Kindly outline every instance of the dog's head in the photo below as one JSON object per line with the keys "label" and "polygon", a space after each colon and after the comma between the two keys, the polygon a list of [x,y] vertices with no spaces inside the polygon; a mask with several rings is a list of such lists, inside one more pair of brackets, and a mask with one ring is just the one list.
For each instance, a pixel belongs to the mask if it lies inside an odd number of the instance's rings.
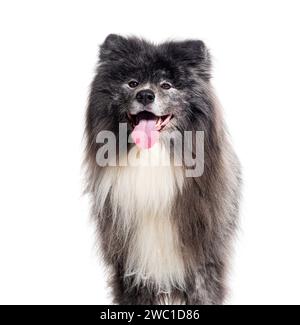
{"label": "dog's head", "polygon": [[91,119],[90,123],[97,127],[97,120],[105,118],[107,123],[101,122],[114,131],[114,124],[122,122],[128,122],[129,129],[134,128],[142,121],[161,133],[175,129],[181,131],[194,129],[194,121],[204,121],[209,113],[209,103],[210,55],[203,42],[199,40],[193,40],[173,42],[167,42],[159,45],[155,45],[135,37],[127,38],[118,35],[110,34],[100,48],[100,61],[96,77],[93,84],[90,101]]}

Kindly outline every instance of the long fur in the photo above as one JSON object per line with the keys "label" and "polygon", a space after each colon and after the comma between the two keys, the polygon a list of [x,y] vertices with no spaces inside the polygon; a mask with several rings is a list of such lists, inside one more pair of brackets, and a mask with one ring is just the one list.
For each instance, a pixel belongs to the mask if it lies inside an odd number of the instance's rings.
{"label": "long fur", "polygon": [[[155,45],[136,38],[126,38],[116,35],[109,35],[100,49],[100,59],[97,73],[92,85],[86,120],[86,146],[87,190],[93,199],[92,214],[96,221],[103,258],[111,270],[111,283],[115,302],[121,304],[154,304],[170,302],[189,304],[221,304],[225,297],[227,265],[231,250],[231,244],[237,223],[240,183],[239,163],[230,145],[222,118],[221,110],[210,83],[211,59],[208,51],[202,41],[171,42]],[[119,136],[118,123],[128,123],[128,136],[131,129],[125,114],[134,107],[133,95],[124,85],[132,77],[143,81],[144,85],[151,85],[157,93],[158,109],[166,113],[171,111],[174,115],[167,130],[162,132],[160,142],[150,149],[140,151],[132,143],[128,148],[128,152],[117,151],[118,162],[128,153],[139,156],[137,166],[100,167],[96,162],[96,155],[101,146],[96,140],[99,131],[108,130]],[[185,177],[185,166],[145,165],[145,160],[160,158],[162,162],[170,152],[165,140],[167,134],[175,130],[182,134],[185,130],[204,130],[204,173],[198,177]],[[162,78],[167,78],[174,84],[174,90],[167,95],[155,87]],[[193,153],[197,150],[193,144]]]}

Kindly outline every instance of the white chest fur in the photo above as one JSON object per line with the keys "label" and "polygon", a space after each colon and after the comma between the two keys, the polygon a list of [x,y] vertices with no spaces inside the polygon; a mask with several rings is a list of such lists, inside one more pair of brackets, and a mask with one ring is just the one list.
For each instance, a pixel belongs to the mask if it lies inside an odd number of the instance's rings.
{"label": "white chest fur", "polygon": [[[135,162],[135,166],[117,167],[110,167],[104,174],[100,181],[98,193],[98,202],[100,202],[100,209],[109,190],[111,190],[111,201],[116,229],[130,235],[128,239],[129,255],[127,260],[125,277],[133,277],[137,284],[155,285],[160,292],[169,292],[171,286],[184,287],[185,269],[178,238],[178,232],[172,219],[171,210],[175,197],[182,187],[183,183],[183,174],[181,169],[170,166],[163,166],[167,153],[164,147],[158,144],[148,150],[139,151],[139,159]],[[130,154],[136,154],[138,150],[135,146]]]}

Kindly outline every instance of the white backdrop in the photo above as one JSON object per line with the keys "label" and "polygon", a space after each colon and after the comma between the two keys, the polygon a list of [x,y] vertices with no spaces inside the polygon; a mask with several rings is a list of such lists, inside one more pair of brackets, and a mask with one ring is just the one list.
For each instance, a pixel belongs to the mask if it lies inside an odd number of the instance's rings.
{"label": "white backdrop", "polygon": [[82,195],[82,175],[80,171],[83,146],[82,139],[84,115],[89,86],[97,60],[98,46],[109,33],[135,34],[156,41],[172,38],[198,38],[205,41],[214,56],[214,74],[213,83],[222,102],[235,147],[243,166],[244,184],[241,227],[231,274],[229,304],[275,304],[300,303],[300,266],[299,255],[300,244],[299,173],[300,109],[299,82],[300,69],[299,20],[299,1],[211,1],[177,1],[173,0],[157,1],[12,1],[0,2],[0,216],[0,303],[33,304],[99,304],[111,302],[105,284],[105,275],[100,265],[95,246],[94,228],[88,217],[88,199]]}

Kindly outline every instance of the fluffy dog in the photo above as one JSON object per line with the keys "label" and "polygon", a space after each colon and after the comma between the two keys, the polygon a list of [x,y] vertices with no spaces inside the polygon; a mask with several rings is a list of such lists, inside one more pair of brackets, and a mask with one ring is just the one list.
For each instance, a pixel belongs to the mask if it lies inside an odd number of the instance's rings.
{"label": "fluffy dog", "polygon": [[[211,58],[208,50],[201,40],[171,41],[157,45],[134,37],[127,38],[117,35],[109,35],[101,46],[96,76],[92,84],[86,118],[86,145],[87,189],[92,198],[92,213],[96,221],[102,255],[111,273],[110,282],[116,304],[153,304],[170,303],[193,304],[221,304],[225,298],[227,261],[231,251],[231,242],[237,226],[240,185],[240,170],[238,161],[231,147],[222,118],[221,110],[210,83],[211,73]],[[185,134],[191,135],[190,141],[185,141]],[[193,170],[191,162],[200,162]],[[202,132],[202,137],[197,137],[197,131]]]}

